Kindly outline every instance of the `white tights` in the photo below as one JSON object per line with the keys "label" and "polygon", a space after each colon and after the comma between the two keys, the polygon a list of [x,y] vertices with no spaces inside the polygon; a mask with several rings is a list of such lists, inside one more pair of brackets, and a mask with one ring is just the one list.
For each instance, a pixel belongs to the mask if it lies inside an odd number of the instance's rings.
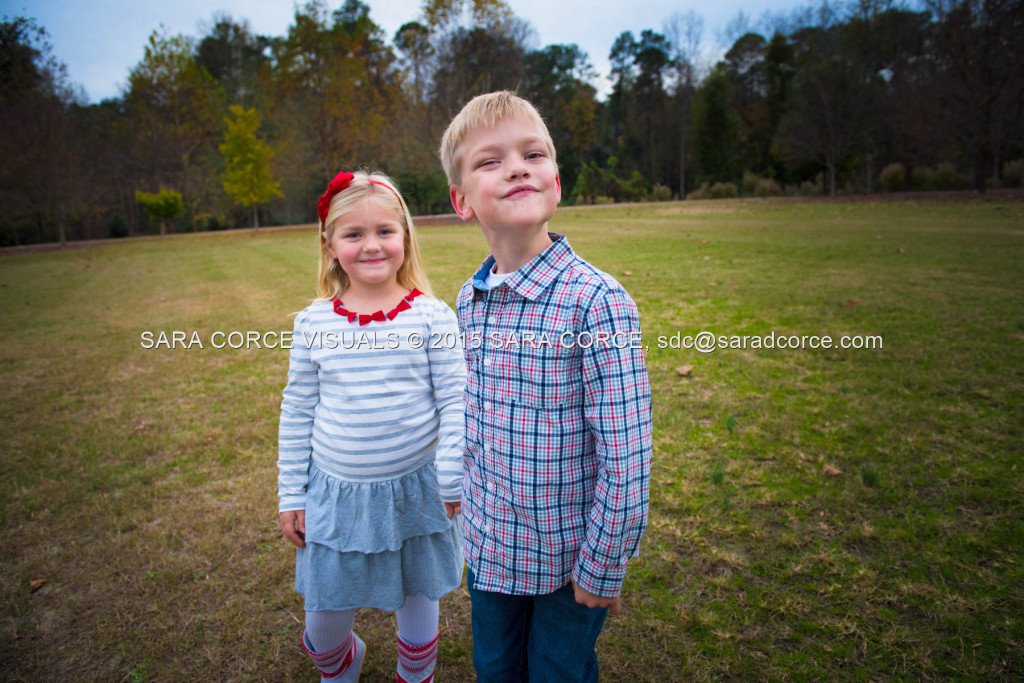
{"label": "white tights", "polygon": [[[399,637],[411,645],[420,645],[431,641],[438,631],[439,613],[438,602],[422,596],[407,596],[404,605],[396,611],[396,615]],[[306,611],[306,632],[310,643],[317,652],[327,652],[339,646],[346,640],[354,625],[355,609],[342,611]]]}

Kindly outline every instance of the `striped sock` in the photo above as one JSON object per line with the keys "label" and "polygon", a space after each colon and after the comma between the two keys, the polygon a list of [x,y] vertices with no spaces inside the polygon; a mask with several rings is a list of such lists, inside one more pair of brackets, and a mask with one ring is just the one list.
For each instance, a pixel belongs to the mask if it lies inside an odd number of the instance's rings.
{"label": "striped sock", "polygon": [[437,657],[439,634],[435,634],[434,638],[427,643],[420,645],[411,645],[398,636],[398,666],[397,679],[398,683],[432,683]]}
{"label": "striped sock", "polygon": [[302,641],[304,647],[321,674],[321,680],[344,682],[357,681],[360,673],[365,647],[357,635],[350,631],[346,639],[337,647],[329,651],[321,653],[314,652],[306,632],[304,631]]}

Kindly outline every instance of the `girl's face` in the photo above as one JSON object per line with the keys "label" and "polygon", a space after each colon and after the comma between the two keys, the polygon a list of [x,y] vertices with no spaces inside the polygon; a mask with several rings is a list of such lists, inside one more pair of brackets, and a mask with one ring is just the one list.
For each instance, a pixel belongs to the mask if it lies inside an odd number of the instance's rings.
{"label": "girl's face", "polygon": [[330,254],[337,259],[353,285],[376,286],[394,284],[397,279],[397,274],[404,261],[404,231],[399,218],[392,209],[373,199],[367,199],[334,221],[332,233],[325,246]]}

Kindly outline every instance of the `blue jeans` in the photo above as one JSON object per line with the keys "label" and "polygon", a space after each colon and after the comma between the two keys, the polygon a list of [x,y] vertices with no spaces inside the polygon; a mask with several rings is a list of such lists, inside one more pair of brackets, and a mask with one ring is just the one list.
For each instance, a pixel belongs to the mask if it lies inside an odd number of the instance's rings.
{"label": "blue jeans", "polygon": [[510,595],[475,590],[474,575],[471,569],[468,574],[468,586],[472,607],[473,663],[479,683],[596,683],[598,679],[598,665],[595,647],[607,614],[607,608],[590,608],[576,603],[571,583],[550,594],[542,595]]}

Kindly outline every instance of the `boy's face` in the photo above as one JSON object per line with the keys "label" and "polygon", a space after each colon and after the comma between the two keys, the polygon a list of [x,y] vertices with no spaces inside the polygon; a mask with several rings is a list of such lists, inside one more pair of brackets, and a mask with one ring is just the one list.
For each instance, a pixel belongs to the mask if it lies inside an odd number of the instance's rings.
{"label": "boy's face", "polygon": [[451,200],[457,214],[464,220],[476,219],[484,229],[494,231],[513,229],[527,229],[545,225],[554,213],[561,197],[560,181],[544,140],[535,124],[523,117],[512,117],[500,121],[492,128],[480,127],[471,131],[464,139],[461,165],[463,188],[450,188]]}

